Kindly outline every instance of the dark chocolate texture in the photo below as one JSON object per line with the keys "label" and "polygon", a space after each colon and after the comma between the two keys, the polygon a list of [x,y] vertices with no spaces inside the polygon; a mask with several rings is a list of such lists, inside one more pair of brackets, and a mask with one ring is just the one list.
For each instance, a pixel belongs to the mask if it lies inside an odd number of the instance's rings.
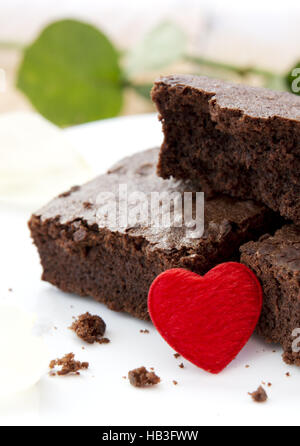
{"label": "dark chocolate texture", "polygon": [[98,194],[102,192],[114,192],[118,196],[119,184],[127,184],[128,193],[142,190],[149,199],[151,192],[173,192],[198,191],[188,182],[162,179],[155,174],[159,149],[152,149],[124,159],[118,163],[106,174],[98,177],[86,184],[56,198],[33,215],[29,223],[32,236],[39,252],[43,269],[42,278],[63,290],[85,296],[91,296],[116,311],[124,311],[142,319],[149,319],[147,308],[147,298],[149,287],[156,276],[166,269],[181,266],[202,275],[218,263],[238,258],[238,250],[240,245],[270,230],[277,223],[277,217],[264,206],[248,200],[244,201],[223,196],[205,201],[205,231],[200,239],[186,237],[186,227],[162,228],[144,224],[124,227],[112,227],[105,219],[105,213],[98,213],[104,205]]}
{"label": "dark chocolate texture", "polygon": [[268,236],[262,237],[258,242],[250,242],[241,247],[241,261],[251,268],[256,274],[260,280],[264,291],[263,307],[260,319],[256,331],[268,341],[281,344],[284,350],[283,358],[287,363],[292,364],[300,365],[300,352],[294,351],[300,344],[297,340],[300,335],[300,329],[297,334],[293,331],[300,327],[300,229],[294,225],[286,225],[276,232],[274,236]]}
{"label": "dark chocolate texture", "polygon": [[300,221],[300,97],[294,94],[235,84],[230,84],[219,80],[189,75],[174,75],[160,78],[155,84],[152,91],[152,98],[160,114],[164,133],[164,140],[161,149],[158,167],[158,174],[166,179],[172,176],[178,179],[193,180],[208,194],[223,193],[244,199],[253,199],[266,205],[286,218],[299,225]]}

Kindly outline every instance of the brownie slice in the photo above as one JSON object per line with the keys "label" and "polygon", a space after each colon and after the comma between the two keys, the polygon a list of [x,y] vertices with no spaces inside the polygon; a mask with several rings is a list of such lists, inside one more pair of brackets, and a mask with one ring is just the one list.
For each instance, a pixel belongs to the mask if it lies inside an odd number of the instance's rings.
{"label": "brownie slice", "polygon": [[253,199],[266,205],[297,224],[300,223],[300,97],[289,93],[226,83],[219,80],[187,75],[176,75],[161,78],[155,84],[152,91],[152,98],[158,109],[163,126],[164,140],[161,149],[158,168],[159,175],[166,179],[172,176],[178,179],[191,179],[197,182],[207,194],[224,193],[244,199]]}
{"label": "brownie slice", "polygon": [[74,187],[66,193],[62,194],[32,216],[29,225],[33,239],[38,248],[43,268],[42,278],[66,292],[73,292],[83,296],[91,296],[114,310],[127,312],[141,319],[148,319],[147,302],[148,289],[154,278],[164,270],[175,267],[184,267],[200,274],[204,273],[217,264],[238,256],[238,249],[241,244],[256,238],[267,231],[276,224],[277,218],[272,212],[262,205],[249,201],[242,201],[229,197],[217,197],[205,202],[205,230],[203,236],[199,239],[187,237],[186,227],[157,227],[145,224],[124,227],[118,222],[118,227],[112,227],[111,223],[102,218],[102,206],[109,204],[111,198],[104,204],[98,200],[100,192],[114,192],[118,197],[119,185],[127,185],[128,195],[134,191],[143,191],[150,202],[151,192],[168,193],[178,192],[181,196],[186,191],[197,191],[189,182],[171,180],[163,180],[155,174],[159,149],[151,149],[120,161],[106,174],[98,177],[81,187]]}
{"label": "brownie slice", "polygon": [[292,343],[300,336],[300,331],[292,336],[293,329],[300,328],[300,229],[293,225],[287,225],[276,232],[274,236],[267,236],[263,237],[257,242],[249,242],[241,247],[241,261],[251,268],[258,276],[263,286],[264,296],[262,313],[257,328],[258,333],[264,337],[267,341],[281,344],[284,350],[283,358],[286,362],[300,365],[300,352],[293,352]]}

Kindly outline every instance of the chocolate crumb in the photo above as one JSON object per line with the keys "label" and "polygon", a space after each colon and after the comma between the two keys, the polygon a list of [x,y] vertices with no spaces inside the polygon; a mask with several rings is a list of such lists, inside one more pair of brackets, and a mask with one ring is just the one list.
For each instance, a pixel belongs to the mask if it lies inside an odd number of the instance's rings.
{"label": "chocolate crumb", "polygon": [[269,386],[267,387],[269,387],[273,386],[272,385],[271,381],[270,383],[269,381],[267,385]]}
{"label": "chocolate crumb", "polygon": [[128,377],[130,384],[136,387],[147,387],[155,385],[159,383],[160,381],[160,377],[159,377],[153,372],[149,372],[146,368],[142,366],[142,367],[134,369],[128,372]]}
{"label": "chocolate crumb", "polygon": [[175,380],[173,380],[173,384],[176,385],[179,383]]}
{"label": "chocolate crumb", "polygon": [[72,374],[80,375],[79,370],[86,369],[90,366],[88,362],[82,362],[74,360],[74,354],[72,353],[68,353],[62,358],[58,358],[50,361],[49,368],[53,370],[55,366],[61,366],[61,369],[56,372],[52,371],[49,375],[54,376],[55,374],[59,375],[63,375]]}
{"label": "chocolate crumb", "polygon": [[141,333],[148,334],[149,332],[149,330],[147,329],[143,329],[145,330],[141,329],[140,332]]}
{"label": "chocolate crumb", "polygon": [[179,365],[180,368],[184,368],[184,364],[182,363],[180,364]]}
{"label": "chocolate crumb", "polygon": [[174,355],[173,355],[176,359],[180,357],[181,355],[178,353],[174,353]]}
{"label": "chocolate crumb", "polygon": [[290,377],[290,373],[288,371],[286,374],[287,377]]}
{"label": "chocolate crumb", "polygon": [[83,207],[86,209],[90,209],[94,206],[93,205],[91,202],[85,201],[87,202],[83,202]]}
{"label": "chocolate crumb", "polygon": [[100,344],[106,344],[110,343],[110,339],[106,338],[99,338],[101,339],[97,339],[96,342]]}
{"label": "chocolate crumb", "polygon": [[78,337],[79,337],[89,344],[93,344],[94,342],[103,343],[107,343],[110,341],[106,338],[102,338],[105,332],[106,326],[105,322],[100,317],[96,315],[91,315],[88,311],[87,313],[80,315],[72,324],[70,328],[75,331]]}
{"label": "chocolate crumb", "polygon": [[247,364],[246,366],[245,364],[245,368],[249,368],[251,366]]}
{"label": "chocolate crumb", "polygon": [[74,186],[70,188],[71,189],[59,195],[58,194],[58,198],[62,198],[70,196],[72,193],[78,191],[80,188],[80,186],[76,185],[78,186]]}
{"label": "chocolate crumb", "polygon": [[257,390],[251,393],[249,391],[248,394],[252,397],[253,401],[259,403],[267,401],[268,397],[266,392],[263,388],[262,386],[259,386]]}

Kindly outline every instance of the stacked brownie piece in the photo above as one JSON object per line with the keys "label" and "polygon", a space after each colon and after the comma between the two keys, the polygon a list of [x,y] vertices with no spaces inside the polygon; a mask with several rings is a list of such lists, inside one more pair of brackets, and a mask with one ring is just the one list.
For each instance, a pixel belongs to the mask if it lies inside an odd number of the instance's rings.
{"label": "stacked brownie piece", "polygon": [[186,76],[168,76],[157,81],[152,91],[152,98],[156,105],[162,121],[165,138],[161,149],[158,167],[158,174],[164,178],[191,179],[202,186],[202,190],[209,194],[218,192],[244,199],[253,199],[266,205],[286,218],[300,225],[300,97],[288,93],[230,84],[204,77]]}
{"label": "stacked brownie piece", "polygon": [[[149,319],[147,307],[147,298],[149,287],[157,275],[167,269],[175,267],[187,268],[202,275],[217,264],[238,257],[239,246],[247,241],[256,239],[274,226],[274,213],[264,206],[249,200],[242,200],[220,195],[205,202],[205,230],[201,239],[188,237],[186,227],[159,227],[142,222],[133,226],[124,226],[118,219],[115,225],[105,218],[105,211],[113,198],[108,195],[108,202],[99,200],[100,193],[113,193],[119,202],[119,185],[126,185],[128,196],[135,191],[144,192],[150,206],[151,192],[173,194],[174,193],[197,192],[196,188],[188,182],[162,179],[156,175],[156,169],[159,149],[151,149],[124,159],[111,168],[109,172],[80,187],[73,188],[68,192],[62,194],[32,216],[29,224],[34,241],[38,248],[43,266],[43,279],[65,291],[76,293],[83,296],[91,296],[116,311],[125,311],[141,319]],[[167,208],[161,207],[161,214],[168,212]]]}
{"label": "stacked brownie piece", "polygon": [[258,276],[262,284],[264,292],[263,308],[257,330],[267,341],[279,343],[284,347],[284,361],[300,365],[300,356],[297,345],[297,338],[300,334],[300,97],[288,93],[271,91],[266,89],[235,85],[204,77],[186,76],[169,76],[160,79],[156,82],[152,91],[152,97],[159,111],[165,136],[159,156],[158,172],[163,178],[190,179],[200,186],[210,197],[221,192],[242,199],[251,198],[277,212],[287,220],[286,224],[273,235],[266,234],[257,241],[253,241],[241,246],[241,261],[250,267]]}
{"label": "stacked brownie piece", "polygon": [[[298,352],[300,329],[300,229],[294,225],[290,224],[284,226],[272,236],[268,235],[261,237],[259,241],[255,242],[249,242],[241,247],[241,261],[250,267],[256,274],[262,283],[264,292],[263,309],[257,328],[258,333],[270,342],[280,343],[284,349],[283,359],[290,364],[294,363],[300,366],[300,353]],[[295,351],[293,351],[293,342],[295,342]]]}
{"label": "stacked brownie piece", "polygon": [[[292,350],[292,331],[300,325],[300,231],[298,227],[300,223],[300,98],[290,94],[229,84],[201,77],[183,76],[170,76],[156,81],[151,95],[160,113],[165,137],[161,149],[152,149],[121,160],[105,174],[80,187],[75,187],[59,196],[33,215],[29,223],[33,239],[38,248],[43,268],[43,279],[65,291],[93,297],[115,311],[124,311],[142,319],[148,319],[147,298],[149,287],[156,276],[166,269],[179,267],[203,274],[216,265],[229,260],[240,260],[256,272],[262,283],[265,295],[262,314],[258,326],[258,332],[268,340],[281,343],[285,351],[285,359],[292,363],[300,363],[300,354]],[[171,209],[162,205],[154,219],[156,224],[150,219],[124,224],[122,215],[118,212],[122,206],[120,185],[126,186],[127,195],[142,192],[149,216],[152,210],[151,200],[154,193],[172,195],[183,200],[186,192],[205,192],[204,231],[198,239],[191,237],[186,222],[179,226],[174,223],[168,226],[156,223]],[[116,208],[116,218],[114,222],[109,219],[107,211]],[[126,201],[128,212],[134,211],[136,203]],[[193,216],[198,215],[194,207]]]}

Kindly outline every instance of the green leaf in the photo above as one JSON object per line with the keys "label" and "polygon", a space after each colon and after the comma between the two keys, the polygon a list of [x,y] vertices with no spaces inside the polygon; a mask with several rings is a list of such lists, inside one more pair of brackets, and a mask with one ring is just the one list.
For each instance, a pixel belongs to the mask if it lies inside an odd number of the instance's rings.
{"label": "green leaf", "polygon": [[122,104],[122,83],[118,52],[105,35],[91,25],[72,20],[62,20],[54,23],[45,28],[35,42],[26,49],[18,74],[17,85],[20,90],[25,93],[36,108],[44,117],[58,125],[65,126],[116,116],[120,111]]}
{"label": "green leaf", "polygon": [[168,22],[163,22],[156,27],[146,35],[142,41],[128,54],[127,61],[127,73],[131,76],[143,72],[159,69],[177,61],[183,57],[186,49],[187,38],[183,30],[175,24]]}
{"label": "green leaf", "polygon": [[288,86],[289,90],[293,93],[300,95],[300,60],[288,73],[285,78],[287,86]]}

